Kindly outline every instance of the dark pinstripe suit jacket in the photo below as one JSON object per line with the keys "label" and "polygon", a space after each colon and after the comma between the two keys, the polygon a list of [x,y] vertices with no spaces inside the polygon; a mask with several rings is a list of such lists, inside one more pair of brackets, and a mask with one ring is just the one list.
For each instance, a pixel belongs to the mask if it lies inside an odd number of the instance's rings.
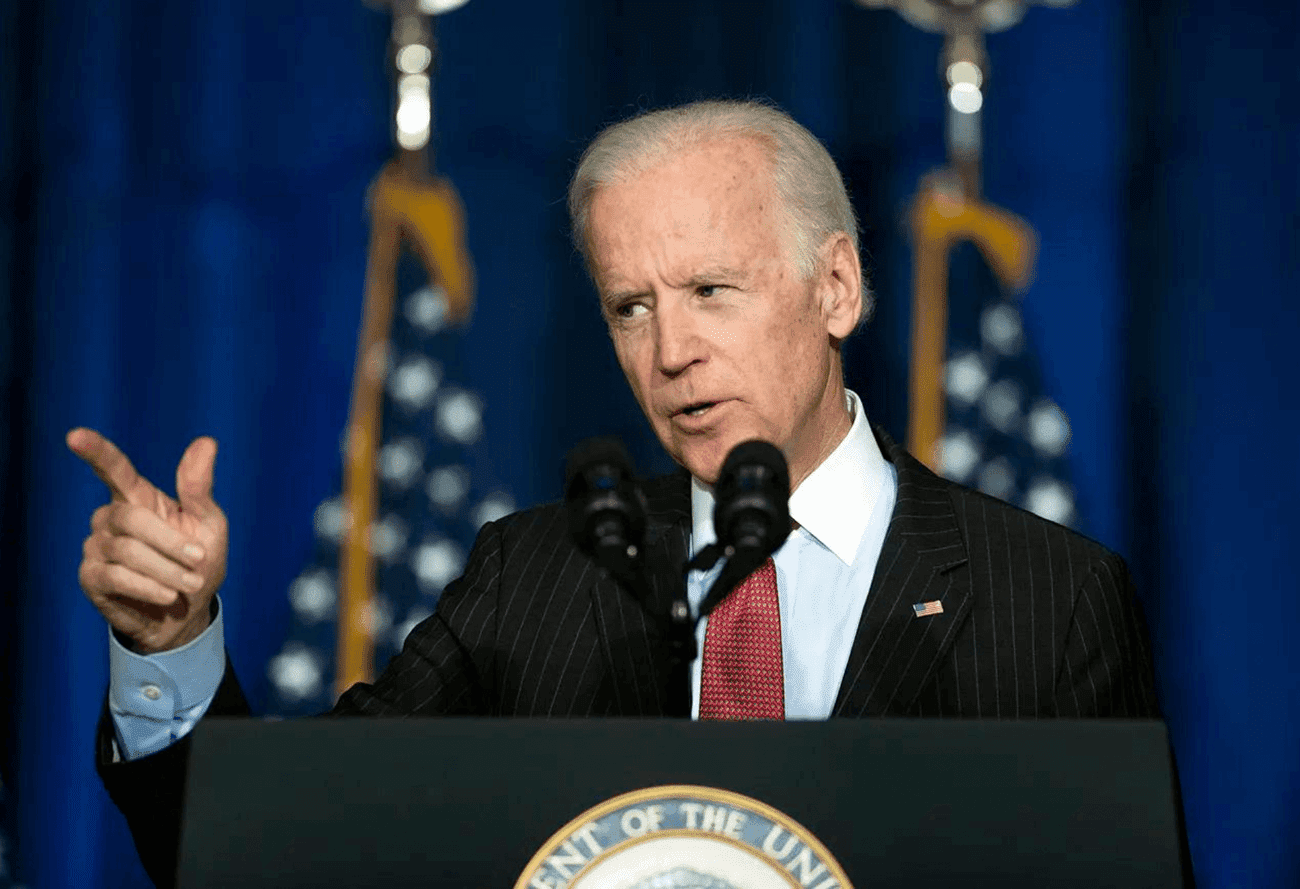
{"label": "dark pinstripe suit jacket", "polygon": [[[1151,660],[1143,619],[1122,559],[1095,543],[1058,525],[937,477],[882,435],[882,449],[898,470],[898,498],[834,709],[834,716],[946,716],[996,718],[1157,716]],[[333,710],[338,715],[672,716],[667,686],[671,664],[665,638],[643,607],[570,544],[563,507],[549,505],[516,514],[484,527],[463,576],[445,590],[436,614],[410,632],[403,651],[374,684],[353,686]],[[166,883],[175,865],[175,825],[187,746],[185,740],[141,761],[112,764],[106,715],[100,730],[99,768],[108,790],[130,821],[142,858],[157,882]],[[651,607],[665,613],[687,555],[690,515],[689,478],[682,472],[648,483],[647,563],[651,566]],[[248,708],[229,668],[210,714],[246,713]],[[941,600],[943,613],[917,619],[913,603]]]}
{"label": "dark pinstripe suit jacket", "polygon": [[[837,716],[1075,717],[1156,715],[1151,662],[1144,624],[1122,559],[1076,533],[935,476],[887,438],[883,449],[898,470],[898,500],[833,712]],[[547,506],[517,514],[484,529],[463,577],[446,588],[436,616],[411,633],[405,648],[373,686],[356,686],[343,696],[334,712],[374,714],[482,714],[530,716],[674,716],[665,690],[671,665],[666,640],[642,607],[569,543],[563,508]],[[687,555],[691,508],[687,475],[680,473],[650,482],[647,551],[654,610],[665,613]],[[944,613],[917,619],[912,604],[940,600]]]}

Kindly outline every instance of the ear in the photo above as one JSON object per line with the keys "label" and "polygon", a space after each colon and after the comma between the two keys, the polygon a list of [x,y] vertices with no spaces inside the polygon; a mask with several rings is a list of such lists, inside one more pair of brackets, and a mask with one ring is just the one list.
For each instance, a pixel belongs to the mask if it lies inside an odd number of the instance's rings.
{"label": "ear", "polygon": [[818,277],[819,287],[822,291],[822,310],[828,333],[837,340],[843,340],[852,332],[860,316],[862,308],[861,270],[859,256],[847,234],[840,232],[832,235],[821,247],[821,267]]}

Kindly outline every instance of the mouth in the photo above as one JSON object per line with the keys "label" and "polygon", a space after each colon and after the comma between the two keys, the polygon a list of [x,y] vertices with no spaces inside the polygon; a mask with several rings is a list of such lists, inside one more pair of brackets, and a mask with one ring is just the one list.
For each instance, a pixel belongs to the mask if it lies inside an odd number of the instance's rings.
{"label": "mouth", "polygon": [[670,419],[681,430],[687,432],[703,432],[714,427],[717,418],[721,418],[727,399],[716,401],[699,401],[690,403],[679,409],[671,415]]}
{"label": "mouth", "polygon": [[715,406],[718,402],[704,401],[688,405],[675,413],[674,416],[684,416],[692,418],[701,417]]}

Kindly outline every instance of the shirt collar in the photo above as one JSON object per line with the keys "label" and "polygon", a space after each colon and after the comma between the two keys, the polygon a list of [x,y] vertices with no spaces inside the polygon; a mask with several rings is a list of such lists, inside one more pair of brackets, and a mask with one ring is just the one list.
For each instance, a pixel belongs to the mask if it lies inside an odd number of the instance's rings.
{"label": "shirt collar", "polygon": [[[888,479],[889,468],[872,433],[857,393],[845,389],[846,402],[853,420],[849,432],[836,448],[799,486],[790,497],[789,507],[792,520],[847,565],[851,565],[873,509]],[[692,528],[692,553],[717,540],[713,524],[714,499],[711,487],[691,477]]]}

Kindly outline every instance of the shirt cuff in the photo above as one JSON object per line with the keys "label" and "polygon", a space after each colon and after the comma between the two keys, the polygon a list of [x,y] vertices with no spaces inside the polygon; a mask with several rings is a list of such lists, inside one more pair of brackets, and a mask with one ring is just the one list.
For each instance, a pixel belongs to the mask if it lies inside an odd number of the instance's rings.
{"label": "shirt cuff", "polygon": [[125,759],[135,759],[163,749],[190,731],[210,705],[221,682],[225,668],[223,610],[216,599],[216,612],[210,625],[195,639],[178,649],[150,655],[141,655],[128,650],[109,629],[109,655],[110,669],[109,708],[113,718],[118,744]]}

